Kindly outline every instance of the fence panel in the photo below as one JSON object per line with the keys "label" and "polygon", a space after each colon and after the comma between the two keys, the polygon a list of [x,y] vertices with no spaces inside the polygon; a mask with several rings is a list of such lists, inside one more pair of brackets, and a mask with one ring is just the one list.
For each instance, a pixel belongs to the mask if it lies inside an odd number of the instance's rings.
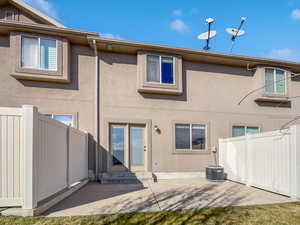
{"label": "fence panel", "polygon": [[0,108],[0,174],[0,207],[15,206],[21,206],[22,200],[22,177],[21,175],[22,169],[22,113],[21,109],[13,108]]}
{"label": "fence panel", "polygon": [[64,190],[68,189],[70,185],[77,183],[82,180],[88,178],[88,153],[87,134],[39,113],[36,107],[30,105],[26,105],[21,108],[0,108],[0,207],[5,207],[20,206],[24,209],[33,209],[37,207],[40,202]]}
{"label": "fence panel", "polygon": [[69,131],[69,185],[70,185],[74,184],[86,178],[88,178],[88,165],[87,138],[87,134],[73,128],[70,128]]}
{"label": "fence panel", "polygon": [[249,168],[250,177],[251,181],[250,182],[252,186],[255,186],[260,188],[264,188],[271,191],[287,195],[289,195],[290,191],[290,172],[291,134],[286,130],[282,132],[276,131],[252,136],[249,140],[250,142],[251,148],[249,149],[251,160],[250,159],[251,164]]}
{"label": "fence panel", "polygon": [[224,139],[219,139],[219,160],[225,171],[229,175],[226,177],[230,180],[246,184],[278,193],[290,196],[291,194],[291,165],[293,165],[292,160],[297,160],[291,156],[295,153],[293,151],[296,149],[293,145],[291,130],[285,129],[287,130],[269,132],[234,138]]}
{"label": "fence panel", "polygon": [[48,117],[38,113],[38,134],[37,169],[37,200],[40,201],[62,190],[67,187],[67,170],[68,152],[67,135],[68,127],[65,125]]}
{"label": "fence panel", "polygon": [[246,164],[245,166],[246,158],[246,137],[237,137],[239,138],[234,138],[226,140],[221,140],[220,143],[220,149],[222,149],[222,151],[220,151],[220,155],[223,157],[219,160],[223,163],[221,164],[226,168],[227,178],[227,179],[237,181],[235,182],[245,183],[246,173]]}

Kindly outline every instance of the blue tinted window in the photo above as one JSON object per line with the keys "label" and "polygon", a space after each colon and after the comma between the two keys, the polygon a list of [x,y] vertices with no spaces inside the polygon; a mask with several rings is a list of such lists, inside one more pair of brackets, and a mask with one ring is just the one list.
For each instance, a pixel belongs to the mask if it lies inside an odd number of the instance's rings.
{"label": "blue tinted window", "polygon": [[173,70],[173,58],[171,57],[162,57],[161,60],[161,82],[164,83],[168,84],[172,84],[174,83]]}
{"label": "blue tinted window", "polygon": [[53,119],[54,119],[62,123],[63,123],[68,126],[73,126],[73,116],[71,115],[53,115]]}

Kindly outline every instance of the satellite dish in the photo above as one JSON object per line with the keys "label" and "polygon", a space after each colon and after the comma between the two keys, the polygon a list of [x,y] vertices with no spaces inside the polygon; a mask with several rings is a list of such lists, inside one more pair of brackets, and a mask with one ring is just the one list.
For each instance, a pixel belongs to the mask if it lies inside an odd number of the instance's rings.
{"label": "satellite dish", "polygon": [[212,18],[206,18],[205,21],[206,24],[210,24],[214,22],[214,19]]}
{"label": "satellite dish", "polygon": [[211,30],[211,26],[214,21],[214,19],[212,18],[209,18],[205,19],[205,22],[208,26],[208,32],[203,33],[199,35],[198,34],[198,39],[203,40],[207,41],[206,42],[206,46],[202,49],[206,50],[209,50],[210,49],[209,44],[210,39],[215,36],[216,36],[217,32],[215,30]]}
{"label": "satellite dish", "polygon": [[211,30],[210,33],[208,32],[203,33],[199,35],[198,34],[198,39],[203,40],[207,40],[213,38],[215,35],[216,37],[217,31],[213,30]]}
{"label": "satellite dish", "polygon": [[231,47],[230,52],[232,52],[236,38],[245,34],[246,33],[245,31],[241,29],[243,25],[246,20],[246,17],[241,17],[240,22],[240,24],[238,28],[237,29],[235,28],[227,28],[226,31],[228,33],[231,35],[231,39],[232,43]]}
{"label": "satellite dish", "polygon": [[226,29],[227,33],[228,33],[233,36],[237,35],[235,36],[238,36],[236,37],[241,36],[245,34],[245,31],[244,30],[240,30],[233,28],[228,28]]}

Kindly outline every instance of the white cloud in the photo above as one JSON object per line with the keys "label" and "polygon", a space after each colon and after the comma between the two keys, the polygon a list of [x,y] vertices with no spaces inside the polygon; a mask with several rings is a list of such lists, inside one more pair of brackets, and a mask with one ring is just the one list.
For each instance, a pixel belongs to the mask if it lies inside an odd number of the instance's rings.
{"label": "white cloud", "polygon": [[291,14],[291,18],[294,20],[300,20],[300,10],[298,9],[294,9]]}
{"label": "white cloud", "polygon": [[120,40],[124,39],[119,35],[115,35],[110,33],[106,33],[104,34],[100,34],[100,37],[112,39],[116,39]]}
{"label": "white cloud", "polygon": [[285,60],[294,61],[298,61],[299,57],[299,53],[295,50],[287,48],[282,48],[284,49],[274,49],[269,52],[265,54],[264,55],[264,56],[269,58]]}
{"label": "white cloud", "polygon": [[58,15],[56,10],[53,4],[49,2],[46,0],[24,0],[24,2],[28,3],[28,4],[44,13],[49,16],[54,18],[58,18]]}
{"label": "white cloud", "polygon": [[172,13],[173,16],[181,16],[183,14],[181,10],[177,9],[178,10],[174,10]]}
{"label": "white cloud", "polygon": [[185,23],[185,22],[179,19],[175,19],[177,20],[173,20],[170,24],[170,27],[171,29],[176,31],[179,32],[184,32],[188,30],[188,26]]}

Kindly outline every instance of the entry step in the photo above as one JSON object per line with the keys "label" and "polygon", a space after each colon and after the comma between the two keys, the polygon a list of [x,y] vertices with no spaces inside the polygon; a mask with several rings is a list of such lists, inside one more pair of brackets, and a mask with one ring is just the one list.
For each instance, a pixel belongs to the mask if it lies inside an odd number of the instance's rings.
{"label": "entry step", "polygon": [[102,184],[114,184],[112,183],[119,184],[117,183],[123,184],[121,183],[125,184],[149,182],[154,182],[153,175],[151,172],[105,172],[107,173],[102,173],[100,179]]}

